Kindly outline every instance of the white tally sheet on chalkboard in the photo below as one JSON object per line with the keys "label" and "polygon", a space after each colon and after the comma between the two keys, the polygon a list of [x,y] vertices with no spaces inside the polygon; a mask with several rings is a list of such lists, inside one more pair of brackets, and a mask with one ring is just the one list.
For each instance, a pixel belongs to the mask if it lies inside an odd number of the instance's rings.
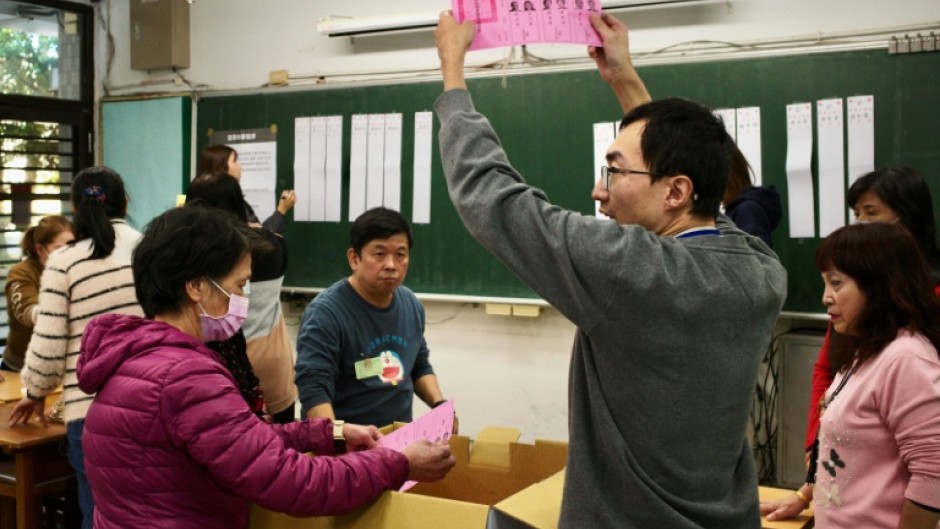
{"label": "white tally sheet on chalkboard", "polygon": [[[383,114],[357,114],[351,116],[350,146],[348,220],[353,221],[366,210],[380,206],[401,211],[403,114],[398,113]],[[339,222],[341,218],[342,192],[343,116],[295,117],[294,185],[297,196],[294,217],[295,221],[316,222]],[[432,142],[433,116],[432,112],[415,112],[413,211],[413,223],[430,223]]]}
{"label": "white tally sheet on chalkboard", "polygon": [[[594,176],[591,182],[591,190],[600,177],[600,170],[601,166],[607,165],[606,154],[608,149],[616,137],[619,125],[619,121],[601,122],[593,124],[593,169],[589,174]],[[595,209],[595,216],[599,218],[609,218],[599,211],[600,201],[594,201]]]}
{"label": "white tally sheet on chalkboard", "polygon": [[844,105],[841,97],[817,101],[817,131],[818,135],[817,148],[819,192],[819,234],[823,237],[828,236],[833,231],[845,225],[846,218],[845,197],[844,126]]}
{"label": "white tally sheet on chalkboard", "polygon": [[295,119],[294,174],[294,187],[297,199],[294,211],[295,221],[336,222],[340,220],[342,153],[343,116],[318,116],[316,117],[301,117]]}
{"label": "white tally sheet on chalkboard", "polygon": [[431,222],[431,173],[433,112],[415,112],[414,174],[412,221],[417,224],[426,224]]}
{"label": "white tally sheet on chalkboard", "polygon": [[874,170],[874,97],[869,95],[846,97],[848,144],[847,148],[848,168],[848,181],[850,185],[861,176]]}
{"label": "white tally sheet on chalkboard", "polygon": [[813,142],[813,126],[811,104],[806,102],[787,105],[787,150],[786,165],[788,200],[789,233],[791,238],[815,237],[815,228],[814,189],[811,168],[811,162]]}

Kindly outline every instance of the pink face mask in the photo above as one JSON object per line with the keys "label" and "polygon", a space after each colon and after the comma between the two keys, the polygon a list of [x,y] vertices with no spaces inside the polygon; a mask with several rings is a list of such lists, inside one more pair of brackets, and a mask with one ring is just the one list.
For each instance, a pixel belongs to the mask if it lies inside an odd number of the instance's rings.
{"label": "pink face mask", "polygon": [[216,317],[207,314],[204,308],[199,304],[201,310],[200,321],[203,342],[220,341],[228,340],[242,328],[248,313],[249,298],[227,292],[213,280],[209,279],[211,283],[229,298],[228,312],[224,316]]}

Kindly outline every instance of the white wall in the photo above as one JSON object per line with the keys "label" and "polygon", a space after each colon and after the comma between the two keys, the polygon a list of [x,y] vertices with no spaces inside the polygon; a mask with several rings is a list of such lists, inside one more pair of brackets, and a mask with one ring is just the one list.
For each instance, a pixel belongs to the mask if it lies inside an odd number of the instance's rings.
{"label": "white wall", "polygon": [[[554,309],[545,309],[538,318],[524,318],[508,316],[487,316],[482,305],[435,302],[425,302],[426,316],[426,339],[430,349],[431,359],[445,397],[456,399],[461,432],[473,435],[486,425],[515,426],[523,430],[523,439],[530,441],[536,438],[567,440],[567,371],[575,327]],[[285,315],[292,338],[296,340],[297,324],[306,305],[285,304]],[[428,411],[420,399],[415,399],[415,416]]]}
{"label": "white wall", "polygon": [[[394,2],[376,2],[372,0],[194,0],[191,6],[191,67],[181,72],[190,80],[220,90],[257,88],[268,81],[269,71],[285,69],[293,74],[330,75],[341,73],[425,69],[433,72],[438,65],[432,31],[380,36],[329,38],[316,33],[318,19],[330,15],[357,16],[438,11],[449,6],[450,0],[398,0]],[[940,3],[936,0],[905,0],[901,3],[878,0],[734,0],[729,8],[722,4],[639,11],[618,11],[618,16],[630,25],[633,51],[642,53],[693,40],[740,42],[940,22]],[[98,6],[114,37],[115,51],[110,84],[118,86],[173,77],[166,71],[149,74],[130,70],[129,31],[129,2],[125,0],[103,0]],[[583,46],[546,45],[529,47],[530,52],[547,57],[585,57]],[[504,56],[507,49],[472,53],[467,64],[484,64]],[[179,89],[171,86],[154,85],[143,88],[131,87],[117,92]],[[100,39],[99,59],[104,57],[105,38]]]}
{"label": "white wall", "polygon": [[[401,0],[383,3],[360,0],[194,0],[191,13],[191,68],[182,72],[189,80],[217,90],[256,89],[267,82],[270,70],[287,69],[294,76],[304,74],[331,75],[360,72],[426,70],[423,75],[434,75],[437,59],[431,31],[401,35],[330,39],[316,33],[316,20],[327,15],[357,16],[415,11],[437,11],[448,6],[448,0]],[[486,424],[519,425],[525,437],[566,438],[567,371],[574,327],[551,308],[535,319],[486,316],[480,306],[427,302],[427,338],[445,395],[457,399],[463,432],[473,434]],[[940,21],[940,3],[936,0],[907,0],[901,3],[872,0],[735,0],[730,11],[724,4],[621,14],[631,27],[631,41],[634,52],[647,52],[696,39],[741,42],[884,28]],[[103,30],[109,23],[115,44],[114,61],[108,84],[117,88],[111,94],[180,90],[170,85],[138,86],[141,81],[153,82],[172,78],[169,72],[142,73],[129,70],[128,1],[106,0],[96,5],[102,17],[97,37],[99,81],[104,83],[104,65],[107,52]],[[584,57],[582,46],[531,46],[528,51],[549,58]],[[469,64],[481,64],[503,57],[507,50],[472,53]],[[288,321],[297,321],[301,315],[295,310],[288,310]]]}

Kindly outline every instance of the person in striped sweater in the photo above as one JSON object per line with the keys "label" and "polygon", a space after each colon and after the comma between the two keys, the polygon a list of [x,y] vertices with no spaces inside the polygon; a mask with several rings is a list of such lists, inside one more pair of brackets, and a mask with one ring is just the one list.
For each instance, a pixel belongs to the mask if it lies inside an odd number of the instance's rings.
{"label": "person in striped sweater", "polygon": [[90,489],[85,475],[81,443],[85,416],[94,396],[83,393],[77,385],[76,366],[79,357],[81,340],[86,324],[93,318],[106,312],[141,316],[143,312],[136,298],[131,267],[131,254],[141,235],[126,223],[127,198],[123,181],[118,173],[106,167],[91,167],[78,173],[73,180],[71,198],[74,213],[75,241],[50,256],[42,276],[39,300],[39,311],[21,375],[27,394],[17,405],[10,418],[11,425],[28,421],[34,414],[45,423],[44,411],[46,396],[62,384],[64,388],[62,396],[69,446],[69,460],[77,474],[79,501],[83,516],[82,529],[92,528],[93,503]]}

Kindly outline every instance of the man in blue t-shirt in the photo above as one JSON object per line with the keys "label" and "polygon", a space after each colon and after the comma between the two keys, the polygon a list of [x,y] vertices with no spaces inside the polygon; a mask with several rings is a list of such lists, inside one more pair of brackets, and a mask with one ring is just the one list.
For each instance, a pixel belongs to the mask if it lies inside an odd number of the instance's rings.
{"label": "man in blue t-shirt", "polygon": [[412,237],[410,226],[398,212],[385,208],[374,208],[358,216],[351,229],[347,257],[352,273],[315,297],[304,313],[297,341],[296,384],[299,390],[303,417],[328,417],[358,424],[386,425],[396,421],[411,421],[414,393],[432,408],[444,401],[429,359],[429,352],[423,335],[425,318],[423,307],[409,288],[402,285],[408,269]]}

